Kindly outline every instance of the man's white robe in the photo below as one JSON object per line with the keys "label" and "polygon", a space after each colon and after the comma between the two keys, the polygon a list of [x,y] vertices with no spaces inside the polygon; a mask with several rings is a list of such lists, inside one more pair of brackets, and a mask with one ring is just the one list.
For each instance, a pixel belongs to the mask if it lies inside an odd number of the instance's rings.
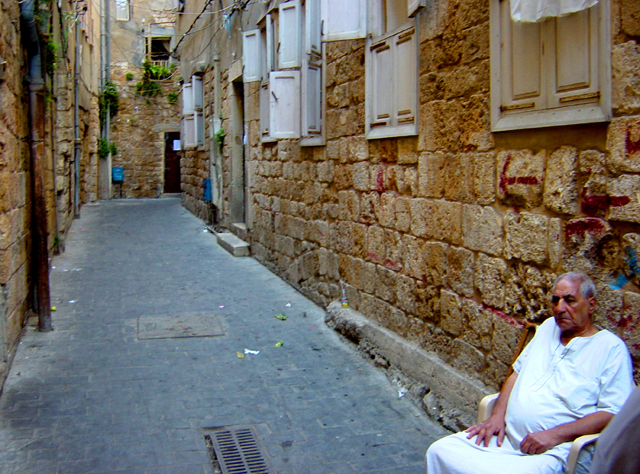
{"label": "man's white robe", "polygon": [[439,440],[428,449],[426,462],[428,474],[563,473],[572,443],[566,442],[538,455],[525,455],[520,450],[520,443],[527,434],[553,428],[561,424],[575,421],[597,411],[617,413],[633,390],[632,366],[629,353],[624,342],[608,331],[602,330],[590,337],[575,337],[564,347],[560,340],[560,330],[552,317],[539,326],[534,337],[513,365],[518,376],[510,396],[505,417],[506,435],[503,445],[498,448],[495,435],[488,448],[475,446],[475,437],[470,440],[466,439],[467,433],[458,433]]}

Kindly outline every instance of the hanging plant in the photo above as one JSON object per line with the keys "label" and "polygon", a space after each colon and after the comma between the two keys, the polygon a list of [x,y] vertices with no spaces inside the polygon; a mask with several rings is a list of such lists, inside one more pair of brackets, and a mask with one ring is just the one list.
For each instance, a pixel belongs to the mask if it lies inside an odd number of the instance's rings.
{"label": "hanging plant", "polygon": [[116,86],[112,83],[108,82],[99,97],[99,113],[101,126],[105,122],[107,111],[109,114],[110,118],[117,115],[119,107],[119,94]]}
{"label": "hanging plant", "polygon": [[215,133],[214,137],[220,153],[223,151],[224,139],[226,135],[224,128],[220,127]]}

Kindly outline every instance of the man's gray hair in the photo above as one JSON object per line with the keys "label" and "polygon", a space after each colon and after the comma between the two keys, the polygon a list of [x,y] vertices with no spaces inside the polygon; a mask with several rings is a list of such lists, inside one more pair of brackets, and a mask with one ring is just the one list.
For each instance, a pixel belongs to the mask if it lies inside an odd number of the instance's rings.
{"label": "man's gray hair", "polygon": [[554,289],[561,280],[567,279],[573,282],[578,282],[580,285],[580,289],[579,287],[580,294],[586,298],[595,297],[597,296],[597,289],[595,284],[591,278],[587,275],[583,273],[579,272],[567,272],[557,278],[553,286]]}

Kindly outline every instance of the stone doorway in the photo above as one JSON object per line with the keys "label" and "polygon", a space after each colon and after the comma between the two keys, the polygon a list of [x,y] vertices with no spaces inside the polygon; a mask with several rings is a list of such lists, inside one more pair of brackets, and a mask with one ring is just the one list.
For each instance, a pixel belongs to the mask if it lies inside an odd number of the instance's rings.
{"label": "stone doorway", "polygon": [[164,193],[180,193],[181,191],[180,149],[180,143],[179,145],[180,136],[180,132],[165,132],[164,167]]}
{"label": "stone doorway", "polygon": [[233,225],[246,223],[245,168],[245,138],[244,115],[244,85],[242,80],[232,82],[231,114],[231,193],[230,219]]}

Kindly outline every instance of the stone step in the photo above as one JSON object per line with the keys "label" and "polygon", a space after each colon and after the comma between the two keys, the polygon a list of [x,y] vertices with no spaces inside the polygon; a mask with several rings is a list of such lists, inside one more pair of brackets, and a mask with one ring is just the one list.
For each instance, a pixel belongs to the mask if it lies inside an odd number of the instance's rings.
{"label": "stone step", "polygon": [[239,257],[250,256],[250,248],[248,243],[239,238],[233,234],[228,232],[222,233],[216,233],[217,243],[227,251],[235,257]]}

